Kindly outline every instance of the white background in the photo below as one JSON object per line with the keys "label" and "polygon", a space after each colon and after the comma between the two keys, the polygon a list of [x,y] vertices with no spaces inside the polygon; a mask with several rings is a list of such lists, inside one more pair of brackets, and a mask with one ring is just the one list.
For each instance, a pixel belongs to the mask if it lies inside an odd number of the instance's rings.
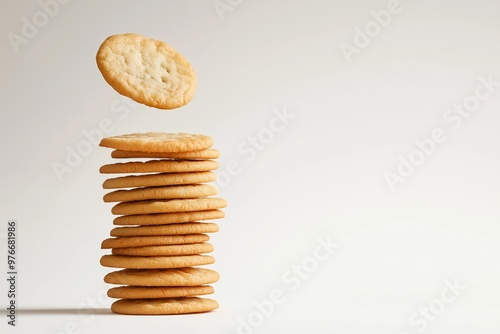
{"label": "white background", "polygon": [[[341,49],[342,42],[355,46],[356,29],[378,26],[371,12],[386,9],[389,1],[223,1],[231,10],[218,13],[212,1],[71,1],[64,5],[17,48],[8,40],[43,9],[37,1],[3,0],[1,7],[1,123],[1,267],[6,271],[6,224],[9,218],[18,220],[18,327],[10,328],[4,315],[0,323],[1,333],[98,333],[102,332],[255,333],[495,333],[500,331],[500,235],[498,203],[500,156],[500,86],[459,124],[442,119],[450,107],[472,99],[481,77],[500,82],[499,1],[457,1],[401,0],[398,13],[363,45],[347,60]],[[94,130],[106,117],[112,120],[112,135],[148,131],[203,133],[212,136],[222,153],[220,173],[232,159],[239,164],[238,173],[220,187],[220,195],[229,201],[225,219],[218,221],[221,230],[211,238],[221,279],[215,286],[220,310],[206,314],[171,317],[130,317],[111,314],[102,294],[109,287],[101,280],[109,270],[99,266],[100,244],[112,227],[111,205],[103,203],[99,166],[111,162],[110,150],[92,145],[89,153],[59,181],[52,166],[56,162],[65,164],[67,152],[87,140],[83,132]],[[95,53],[106,36],[130,31],[168,42],[191,62],[199,79],[193,102],[177,110],[163,111],[127,102],[106,83],[95,65]],[[415,140],[425,140],[439,127],[447,138],[392,191],[384,174],[397,172],[400,156],[407,160],[418,149]],[[308,272],[298,288],[285,280],[292,265],[309,264],[320,239],[329,237],[339,245],[335,252]],[[254,156],[243,154],[237,148],[268,127],[277,110],[295,117]],[[284,293],[284,301],[263,317],[255,307],[277,289]],[[444,304],[441,293],[447,289],[446,281],[462,286],[452,302]],[[2,278],[0,288],[2,310],[7,304],[7,283]],[[432,307],[428,320],[418,313]]]}

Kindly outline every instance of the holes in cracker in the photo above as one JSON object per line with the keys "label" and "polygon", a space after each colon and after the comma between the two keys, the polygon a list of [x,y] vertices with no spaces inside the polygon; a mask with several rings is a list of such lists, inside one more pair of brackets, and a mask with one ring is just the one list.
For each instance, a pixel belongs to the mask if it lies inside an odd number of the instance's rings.
{"label": "holes in cracker", "polygon": [[169,81],[169,74],[171,73],[171,69],[164,64],[162,64],[162,68],[165,70],[164,75],[161,76],[161,79],[163,83],[168,83]]}
{"label": "holes in cracker", "polygon": [[162,62],[160,66],[161,66],[161,68],[167,73],[165,74],[170,74],[172,70],[171,71],[171,67],[165,62]]}

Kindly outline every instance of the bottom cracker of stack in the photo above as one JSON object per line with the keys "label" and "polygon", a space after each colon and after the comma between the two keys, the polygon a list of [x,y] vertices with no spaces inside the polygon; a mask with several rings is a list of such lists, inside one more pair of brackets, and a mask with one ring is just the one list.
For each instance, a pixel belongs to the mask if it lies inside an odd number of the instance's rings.
{"label": "bottom cracker of stack", "polygon": [[[155,134],[135,134],[102,139],[101,146],[115,148],[111,156],[116,159],[133,158],[153,158],[158,160],[117,163],[101,167],[101,173],[141,173],[106,180],[102,186],[106,189],[117,189],[104,196],[104,202],[120,202],[112,208],[112,213],[121,216],[116,218],[113,223],[120,226],[111,230],[112,237],[103,241],[102,249],[111,249],[112,254],[102,256],[101,261],[102,266],[125,269],[109,273],[104,279],[106,283],[122,285],[110,289],[107,294],[113,298],[121,298],[110,307],[114,313],[152,315],[206,312],[219,308],[215,300],[197,297],[213,293],[215,289],[208,285],[217,281],[220,277],[216,271],[198,267],[214,263],[216,259],[206,254],[214,251],[207,234],[219,231],[218,225],[204,220],[223,218],[224,214],[220,209],[226,206],[225,199],[210,197],[217,194],[216,188],[204,183],[215,180],[214,170],[219,166],[213,159],[219,158],[218,151],[209,147],[205,136],[201,136],[201,143],[196,141],[196,135]],[[198,150],[186,151],[186,147],[182,147],[186,138],[188,147],[203,148]],[[149,152],[152,147],[156,152]]]}

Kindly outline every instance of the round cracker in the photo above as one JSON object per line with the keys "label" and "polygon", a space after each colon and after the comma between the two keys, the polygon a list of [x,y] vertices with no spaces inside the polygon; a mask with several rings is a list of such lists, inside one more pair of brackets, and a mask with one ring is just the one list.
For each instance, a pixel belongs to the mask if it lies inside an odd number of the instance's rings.
{"label": "round cracker", "polygon": [[212,148],[204,150],[189,152],[174,153],[170,152],[163,153],[157,152],[150,152],[152,153],[145,152],[131,151],[115,150],[111,152],[111,157],[120,159],[133,158],[160,158],[182,160],[197,160],[216,159],[220,157],[220,153],[217,149]]}
{"label": "round cracker", "polygon": [[210,182],[216,180],[217,176],[214,172],[208,171],[203,172],[177,173],[163,173],[147,175],[138,175],[126,176],[108,179],[103,183],[102,187],[105,189],[130,188],[164,186],[177,185],[196,184]]}
{"label": "round cracker", "polygon": [[212,256],[204,255],[169,256],[136,256],[114,255],[103,255],[100,260],[100,264],[105,267],[141,269],[158,269],[179,268],[212,264],[216,261]]}
{"label": "round cracker", "polygon": [[165,298],[170,298],[187,297],[211,294],[215,293],[213,286],[204,285],[199,286],[171,287],[152,287],[130,286],[124,286],[112,288],[107,291],[107,295],[112,298],[142,299]]}
{"label": "round cracker", "polygon": [[138,256],[169,256],[192,255],[197,255],[212,252],[214,248],[212,244],[206,243],[199,243],[195,244],[173,245],[151,246],[137,247],[115,248],[112,249],[112,255]]}
{"label": "round cracker", "polygon": [[217,188],[211,185],[205,184],[195,184],[193,185],[170,186],[160,187],[153,187],[137,188],[129,190],[119,190],[108,193],[103,198],[104,202],[118,202],[144,200],[161,199],[171,199],[194,198],[210,196],[216,195],[218,192]]}
{"label": "round cracker", "polygon": [[190,222],[194,222],[200,220],[207,220],[224,218],[225,215],[223,211],[219,210],[206,210],[204,211],[183,212],[175,213],[149,214],[130,215],[126,215],[118,217],[113,220],[113,225],[154,225],[173,224]]}
{"label": "round cracker", "polygon": [[110,231],[110,235],[118,237],[137,236],[169,235],[187,234],[208,233],[219,232],[219,226],[214,223],[202,223],[196,222],[194,223],[184,223],[172,224],[149,226],[127,227],[118,227],[114,228]]}
{"label": "round cracker", "polygon": [[197,151],[207,149],[211,147],[213,143],[213,139],[208,136],[199,134],[177,133],[149,132],[145,133],[135,133],[115,136],[103,138],[100,143],[100,146],[129,151],[152,152],[172,152],[176,153]]}
{"label": "round cracker", "polygon": [[172,245],[191,244],[204,242],[209,240],[210,238],[207,234],[190,234],[188,235],[174,235],[152,236],[119,237],[105,239],[101,244],[102,249],[120,248],[131,247],[155,246],[166,245]]}
{"label": "round cracker", "polygon": [[164,269],[125,269],[109,273],[104,278],[105,283],[115,284],[137,286],[195,286],[214,283],[219,280],[220,276],[216,271],[204,268],[196,268],[188,267],[186,268]]}
{"label": "round cracker", "polygon": [[99,170],[101,174],[124,173],[176,173],[199,172],[214,170],[218,168],[218,163],[212,160],[194,161],[184,160],[180,161],[174,160],[150,160],[152,161],[141,162],[137,161],[133,162],[118,163],[103,165]]}
{"label": "round cracker", "polygon": [[133,201],[117,203],[112,209],[111,212],[116,215],[125,215],[163,213],[199,211],[217,209],[223,208],[227,206],[227,202],[221,198],[213,198],[182,199],[162,200]]}
{"label": "round cracker", "polygon": [[217,309],[219,306],[217,301],[208,298],[188,297],[182,297],[180,298],[146,299],[122,299],[117,301],[112,304],[111,309],[114,312],[119,314],[136,315],[164,315],[183,314],[207,312]]}
{"label": "round cracker", "polygon": [[180,107],[187,104],[193,97],[196,89],[196,74],[189,62],[179,53],[165,42],[130,33],[111,36],[104,41],[97,52],[96,59],[97,65],[107,83],[114,88],[117,92],[138,102],[153,107],[163,109],[171,109]]}

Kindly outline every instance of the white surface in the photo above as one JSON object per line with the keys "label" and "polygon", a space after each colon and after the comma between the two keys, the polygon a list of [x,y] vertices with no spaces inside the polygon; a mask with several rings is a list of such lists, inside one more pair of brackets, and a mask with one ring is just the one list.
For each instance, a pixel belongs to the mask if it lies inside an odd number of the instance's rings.
{"label": "white surface", "polygon": [[[11,31],[20,35],[23,21],[41,10],[37,1],[8,1],[2,3],[1,17],[2,43],[0,118],[2,153],[1,259],[6,258],[5,235],[7,219],[17,219],[19,228],[19,312],[15,329],[7,325],[6,317],[0,322],[1,333],[97,333],[107,331],[126,333],[165,331],[180,333],[395,333],[493,333],[499,331],[500,230],[498,205],[500,178],[500,87],[455,129],[442,119],[445,111],[474,93],[480,76],[500,82],[498,1],[401,1],[402,9],[349,64],[339,48],[342,42],[353,44],[355,30],[374,20],[369,12],[386,8],[389,1],[240,1],[232,1],[234,9],[219,17],[211,1],[69,1],[15,54],[7,36]],[[50,165],[55,161],[64,163],[67,146],[74,148],[86,138],[81,131],[96,129],[104,118],[110,118],[114,129],[106,135],[146,131],[188,132],[210,134],[221,152],[221,173],[231,159],[239,163],[238,173],[219,192],[230,202],[219,233],[212,236],[217,263],[211,267],[221,272],[221,280],[215,285],[221,309],[209,314],[172,317],[124,317],[108,313],[109,301],[99,297],[107,287],[101,279],[110,270],[99,267],[100,244],[112,227],[111,205],[103,204],[99,166],[110,162],[109,150],[96,147],[60,183]],[[166,41],[189,59],[199,76],[195,98],[187,107],[167,112],[125,102],[101,77],[94,60],[98,46],[108,35],[130,31]],[[399,154],[407,158],[416,148],[414,141],[429,138],[435,128],[442,128],[448,138],[393,192],[383,176],[386,171],[396,172]],[[253,157],[237,148],[270,124],[276,110],[286,110],[296,117]],[[310,259],[320,239],[329,236],[340,246],[294,288],[298,278],[288,270],[295,264],[313,265]],[[257,317],[255,303],[268,298],[274,290],[281,290],[284,299],[257,328],[241,328],[240,318]],[[450,304],[441,302],[442,291],[455,280],[464,287]],[[445,305],[432,320],[422,320],[419,309]],[[6,304],[7,282],[1,279],[0,292],[2,309]]]}

